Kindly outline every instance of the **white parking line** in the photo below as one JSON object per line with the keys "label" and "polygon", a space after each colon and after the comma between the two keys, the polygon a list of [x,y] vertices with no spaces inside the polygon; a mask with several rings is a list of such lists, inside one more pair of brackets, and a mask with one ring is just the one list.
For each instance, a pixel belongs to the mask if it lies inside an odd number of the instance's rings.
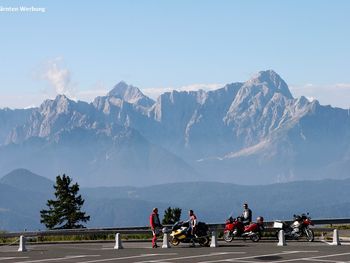
{"label": "white parking line", "polygon": [[[299,258],[289,259],[273,261],[271,262],[276,263],[291,262],[295,261],[315,261],[333,263],[344,263],[344,261],[334,260],[321,260],[321,258],[326,258],[339,256],[350,255],[350,252],[346,253],[344,253],[325,255],[321,256],[305,257]],[[257,263],[262,261],[246,261],[244,262],[251,263]],[[233,259],[228,261],[233,262],[240,259]],[[300,252],[304,252],[302,251],[298,251],[298,253]],[[254,256],[257,257],[262,257],[260,256]]]}
{"label": "white parking line", "polygon": [[28,257],[0,257],[0,261],[5,260],[22,259],[30,258]]}
{"label": "white parking line", "polygon": [[[149,246],[139,246],[136,248],[143,249],[148,249],[152,250],[153,249]],[[102,250],[115,250],[115,248],[113,247],[102,247]]]}
{"label": "white parking line", "polygon": [[174,255],[174,253],[161,253],[159,254],[143,254],[135,256],[121,257],[116,258],[102,259],[96,260],[84,261],[78,262],[81,263],[90,263],[103,262],[112,261],[128,259],[138,258],[149,257],[161,255]]}
{"label": "white parking line", "polygon": [[321,258],[334,257],[348,255],[350,255],[350,252],[346,252],[348,253],[342,253],[327,255],[321,256],[309,257],[312,258],[317,259]]}
{"label": "white parking line", "polygon": [[[321,242],[329,245],[333,245],[333,243],[332,242],[328,242],[324,240],[321,240]],[[350,245],[350,242],[342,242],[341,240],[340,244],[343,245]]]}
{"label": "white parking line", "polygon": [[308,261],[316,262],[314,261],[320,262],[335,263],[344,263],[344,261],[329,260],[319,259],[309,259],[307,258],[303,260]]}
{"label": "white parking line", "polygon": [[[198,263],[206,263],[223,262],[228,262],[243,261],[249,259],[254,259],[259,257],[263,257],[276,256],[281,255],[294,254],[302,252],[311,252],[309,251],[282,251],[284,252],[270,254],[258,255],[244,257],[228,259],[219,260],[207,261],[203,261]],[[255,262],[253,261],[245,261],[248,262]],[[319,252],[317,251],[311,251],[314,252]],[[260,260],[259,262],[261,262]],[[275,260],[274,262],[276,262]]]}
{"label": "white parking line", "polygon": [[75,256],[68,256],[60,258],[55,258],[43,259],[37,260],[23,261],[19,261],[14,263],[30,263],[43,262],[60,261],[68,260],[77,258],[92,257],[97,257],[101,255],[77,255]]}
{"label": "white parking line", "polygon": [[[223,255],[230,254],[246,254],[246,252],[219,252],[217,253],[204,254],[200,255],[188,256],[173,258],[165,259],[155,260],[139,261],[136,263],[158,263],[170,261],[177,260],[197,258],[203,257],[207,257]],[[217,261],[212,261],[215,262]]]}

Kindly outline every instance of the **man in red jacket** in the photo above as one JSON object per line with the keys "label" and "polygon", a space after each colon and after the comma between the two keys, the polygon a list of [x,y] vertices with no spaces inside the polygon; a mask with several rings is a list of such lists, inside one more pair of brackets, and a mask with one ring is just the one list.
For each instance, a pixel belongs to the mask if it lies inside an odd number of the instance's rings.
{"label": "man in red jacket", "polygon": [[150,216],[150,224],[153,236],[152,241],[152,246],[153,248],[157,248],[158,246],[156,242],[157,240],[157,236],[159,235],[160,231],[160,229],[162,226],[160,222],[158,212],[158,208],[154,208],[151,215]]}

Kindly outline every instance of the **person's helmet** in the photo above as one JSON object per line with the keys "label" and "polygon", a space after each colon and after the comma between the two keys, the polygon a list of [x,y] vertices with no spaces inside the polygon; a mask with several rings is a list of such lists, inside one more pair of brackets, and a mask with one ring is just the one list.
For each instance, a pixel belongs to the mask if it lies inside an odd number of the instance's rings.
{"label": "person's helmet", "polygon": [[294,215],[294,220],[300,221],[301,220],[301,216],[299,215]]}
{"label": "person's helmet", "polygon": [[257,217],[257,222],[263,223],[264,219],[262,216],[258,216],[260,217]]}

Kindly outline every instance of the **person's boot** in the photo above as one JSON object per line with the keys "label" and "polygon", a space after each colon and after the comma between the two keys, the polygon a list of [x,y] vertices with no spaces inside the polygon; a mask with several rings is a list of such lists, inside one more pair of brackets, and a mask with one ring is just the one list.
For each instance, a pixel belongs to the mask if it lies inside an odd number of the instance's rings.
{"label": "person's boot", "polygon": [[190,245],[190,247],[195,247],[195,243],[193,239],[191,240],[192,242]]}

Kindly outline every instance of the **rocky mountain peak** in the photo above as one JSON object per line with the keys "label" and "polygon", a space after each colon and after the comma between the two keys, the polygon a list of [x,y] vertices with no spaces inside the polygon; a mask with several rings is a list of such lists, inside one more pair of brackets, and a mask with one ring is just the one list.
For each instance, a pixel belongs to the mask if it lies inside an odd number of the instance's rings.
{"label": "rocky mountain peak", "polygon": [[149,107],[154,104],[154,101],[143,94],[138,88],[131,85],[128,85],[125,81],[121,81],[113,87],[113,89],[106,95],[109,97],[115,97],[123,100],[132,104],[138,104],[145,107]]}
{"label": "rocky mountain peak", "polygon": [[124,81],[120,81],[120,82],[116,84],[113,88],[107,95],[108,96],[113,96],[123,98],[127,92],[128,92],[132,91],[137,93],[140,92],[139,89],[136,88],[130,85],[130,86],[125,82]]}
{"label": "rocky mountain peak", "polygon": [[69,99],[69,98],[62,94],[59,95],[58,94],[54,100],[47,100],[42,103],[40,107],[40,112],[45,115],[50,112],[58,112],[56,113],[68,112],[70,107],[72,103],[76,103],[75,102]]}
{"label": "rocky mountain peak", "polygon": [[266,71],[261,71],[259,72],[249,80],[246,83],[247,86],[259,86],[268,87],[268,89],[274,93],[276,92],[280,93],[289,99],[292,99],[293,97],[289,89],[287,84],[285,82],[275,71],[271,70],[264,70]]}

